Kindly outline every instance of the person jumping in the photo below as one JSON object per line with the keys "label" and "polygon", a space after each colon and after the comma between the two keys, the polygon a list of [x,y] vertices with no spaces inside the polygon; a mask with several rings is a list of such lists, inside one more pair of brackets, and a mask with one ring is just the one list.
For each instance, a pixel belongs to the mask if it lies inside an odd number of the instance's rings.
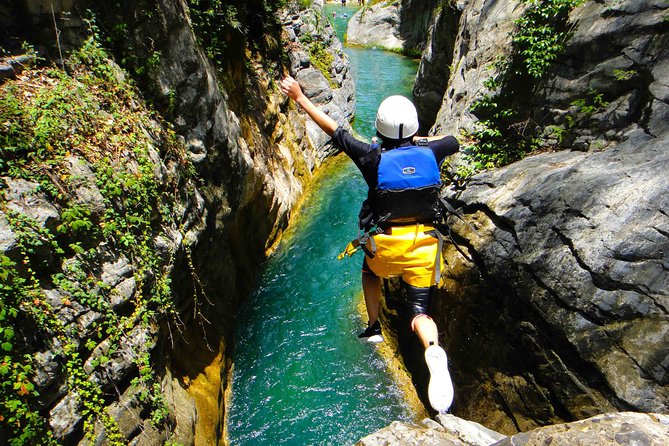
{"label": "person jumping", "polygon": [[296,80],[287,75],[281,82],[281,91],[297,103],[323,131],[331,137],[334,144],[350,157],[359,169],[369,188],[360,212],[360,225],[363,235],[349,244],[344,254],[352,255],[359,248],[365,252],[362,268],[362,286],[369,322],[359,338],[371,343],[384,342],[378,315],[381,292],[381,278],[400,277],[408,295],[407,309],[411,328],[416,334],[425,349],[424,357],[430,373],[428,396],[431,406],[440,413],[446,413],[452,404],[454,392],[445,351],[439,346],[437,325],[428,314],[430,302],[438,284],[443,262],[441,254],[441,235],[433,225],[439,214],[438,197],[440,184],[440,166],[445,158],[459,150],[459,142],[452,136],[417,137],[418,121],[416,109],[410,100],[401,96],[391,96],[382,101],[378,109],[375,124],[379,143],[370,144],[357,139],[313,103],[304,93]]}

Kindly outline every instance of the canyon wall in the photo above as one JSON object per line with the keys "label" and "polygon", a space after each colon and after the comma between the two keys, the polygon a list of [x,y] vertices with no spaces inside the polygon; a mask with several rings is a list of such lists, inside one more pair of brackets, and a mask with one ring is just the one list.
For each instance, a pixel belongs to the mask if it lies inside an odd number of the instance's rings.
{"label": "canyon wall", "polygon": [[388,50],[401,52],[413,56],[420,54],[423,50],[428,39],[428,30],[433,19],[434,11],[439,2],[435,0],[421,1],[404,0],[380,2],[372,6],[365,6],[356,12],[349,22],[346,37],[346,43],[371,47],[377,47]]}
{"label": "canyon wall", "polygon": [[[450,356],[456,391],[453,413],[503,432],[526,431],[537,426],[586,418],[600,413],[625,410],[666,413],[669,400],[666,345],[669,340],[669,252],[666,169],[669,153],[667,126],[669,114],[667,4],[662,2],[584,2],[568,13],[565,46],[542,77],[521,87],[511,106],[523,110],[526,128],[537,132],[542,151],[503,168],[488,170],[450,188],[446,193],[478,232],[453,219],[451,229],[456,244],[447,248],[449,266],[444,294],[438,301],[437,318]],[[438,48],[448,52],[455,38],[449,78],[431,132],[460,134],[461,129],[475,131],[482,117],[471,106],[486,94],[494,100],[504,95],[485,81],[499,76],[502,65],[494,63],[512,54],[514,21],[524,14],[528,5],[520,1],[473,1],[464,5],[455,34],[450,26],[440,45],[434,32],[424,55],[415,92],[432,91],[423,106],[433,116],[441,73],[428,70]]]}
{"label": "canyon wall", "polygon": [[[264,2],[230,2],[213,11],[198,10],[197,2],[167,0],[156,2],[59,2],[53,11],[49,2],[32,1],[2,8],[3,46],[13,53],[3,59],[3,98],[17,110],[3,128],[3,141],[41,132],[28,121],[12,122],[25,111],[13,101],[16,94],[27,96],[27,113],[38,117],[35,126],[55,107],[67,111],[55,118],[68,128],[60,139],[50,134],[18,147],[27,154],[15,156],[10,147],[3,147],[3,168],[2,247],[3,271],[3,321],[11,323],[1,331],[13,340],[6,349],[19,391],[2,395],[28,412],[2,413],[2,441],[22,435],[44,443],[161,444],[168,440],[186,444],[224,443],[224,406],[236,312],[252,286],[259,264],[287,227],[292,210],[321,162],[334,152],[331,146],[307,127],[297,109],[279,91],[278,84],[288,66],[297,77],[310,77],[304,91],[344,125],[353,115],[354,94],[346,60],[331,28],[320,19],[320,10],[298,11],[295,2],[279,13],[266,10]],[[321,41],[325,62],[317,71],[311,42]],[[41,95],[54,97],[46,108],[39,108]],[[32,379],[21,373],[20,367],[30,367]],[[32,249],[34,236],[44,249]],[[21,156],[35,161],[21,164]]]}

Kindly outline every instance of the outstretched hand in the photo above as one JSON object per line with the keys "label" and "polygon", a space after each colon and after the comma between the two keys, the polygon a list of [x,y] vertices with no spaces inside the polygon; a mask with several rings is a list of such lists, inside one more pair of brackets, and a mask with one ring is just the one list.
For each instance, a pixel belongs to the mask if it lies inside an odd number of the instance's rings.
{"label": "outstretched hand", "polygon": [[338,126],[336,122],[329,116],[315,105],[311,101],[303,92],[299,84],[294,78],[287,76],[281,82],[281,91],[298,104],[324,132],[331,136],[333,135]]}
{"label": "outstretched hand", "polygon": [[286,76],[281,82],[281,91],[289,97],[294,100],[296,100],[303,94],[301,88],[299,84],[295,79],[290,76]]}

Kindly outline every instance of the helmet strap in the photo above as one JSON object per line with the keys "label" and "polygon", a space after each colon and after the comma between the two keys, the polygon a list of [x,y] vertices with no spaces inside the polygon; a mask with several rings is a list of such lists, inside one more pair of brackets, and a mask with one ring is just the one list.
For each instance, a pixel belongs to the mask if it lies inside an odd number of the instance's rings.
{"label": "helmet strap", "polygon": [[400,123],[399,126],[399,134],[398,139],[401,140],[403,139],[403,123]]}

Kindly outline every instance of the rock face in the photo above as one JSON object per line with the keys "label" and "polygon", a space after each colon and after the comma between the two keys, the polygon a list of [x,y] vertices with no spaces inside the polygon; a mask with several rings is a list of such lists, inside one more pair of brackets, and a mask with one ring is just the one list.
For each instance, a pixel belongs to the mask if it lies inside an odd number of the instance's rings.
{"label": "rock face", "polygon": [[427,134],[434,123],[437,113],[440,109],[449,80],[450,68],[453,63],[455,39],[458,29],[458,24],[461,12],[449,4],[442,6],[430,27],[428,33],[428,43],[422,55],[413,91],[413,98],[418,114],[420,126],[419,134]]}
{"label": "rock face", "polygon": [[658,414],[641,414],[628,412],[602,415],[581,421],[535,429],[529,432],[506,437],[477,424],[449,415],[440,415],[436,417],[438,423],[429,419],[423,421],[424,427],[397,422],[359,441],[355,446],[407,446],[430,445],[469,446],[493,446],[520,445],[528,446],[553,445],[567,446],[576,445],[608,445],[612,444],[629,445],[660,446],[665,444],[669,438],[669,417]]}
{"label": "rock face", "polygon": [[[280,238],[295,204],[314,171],[333,149],[321,139],[312,137],[301,116],[277,87],[282,66],[276,63],[283,50],[281,34],[289,36],[291,68],[316,100],[343,124],[353,115],[354,94],[346,59],[328,27],[308,25],[309,15],[287,10],[283,26],[268,21],[254,48],[245,48],[246,41],[231,39],[226,42],[228,49],[241,45],[240,53],[223,67],[215,67],[197,40],[188,1],[160,1],[148,8],[142,1],[125,8],[94,2],[85,5],[95,12],[98,27],[123,34],[114,49],[128,71],[121,70],[113,60],[95,60],[95,67],[123,82],[132,72],[135,84],[157,109],[156,116],[143,124],[137,144],[147,148],[141,164],[129,153],[122,153],[108,171],[95,164],[95,154],[105,152],[109,146],[94,147],[83,156],[68,154],[50,177],[54,187],[88,217],[78,223],[85,225],[105,221],[107,213],[128,211],[108,196],[99,175],[117,173],[122,188],[147,174],[156,188],[170,190],[150,213],[153,225],[141,237],[149,237],[152,266],[145,268],[146,257],[123,251],[132,241],[109,238],[73,240],[79,249],[54,252],[52,244],[44,243],[26,253],[26,233],[38,239],[57,236],[68,219],[64,205],[45,193],[41,184],[7,175],[2,178],[3,202],[0,223],[3,287],[6,259],[28,267],[16,271],[17,276],[32,270],[37,276],[30,300],[21,304],[21,317],[31,322],[31,306],[42,306],[55,327],[68,327],[62,333],[29,323],[13,327],[12,335],[25,344],[19,353],[31,356],[38,398],[30,403],[46,420],[57,441],[67,444],[104,444],[117,434],[130,444],[162,444],[168,440],[184,444],[216,444],[223,436],[225,393],[230,363],[228,351],[237,311],[267,250]],[[328,80],[313,68],[311,58],[298,39],[305,33],[312,41],[325,37],[324,49],[331,55]],[[97,418],[92,439],[84,439],[85,402],[92,387],[103,396],[93,404],[110,415]],[[166,413],[163,424],[153,426],[147,398],[164,400]],[[160,286],[168,300],[148,309],[138,304],[144,296]],[[55,16],[59,26],[79,18],[71,3]],[[74,28],[64,48],[77,49],[87,28]],[[151,387],[161,389],[148,397],[140,383],[149,368],[153,371]],[[52,23],[51,10],[48,15],[29,15],[31,24]],[[1,413],[0,444],[7,440],[4,428],[10,414]],[[136,99],[131,110],[148,114],[142,99]],[[118,319],[121,323],[104,333],[99,327]],[[102,296],[104,301],[91,305],[89,294]],[[172,210],[170,223],[161,223],[166,209]],[[315,10],[310,23],[318,23],[319,10]],[[7,75],[13,82],[19,73],[15,71]],[[30,229],[17,229],[24,220]],[[129,179],[122,175],[128,171],[136,174]],[[69,362],[80,357],[80,367]]]}
{"label": "rock face", "polygon": [[393,51],[413,53],[420,53],[423,49],[428,37],[427,32],[433,15],[433,11],[437,4],[437,0],[421,1],[404,0],[400,2],[380,2],[368,8],[362,8],[352,16],[348,26],[346,38],[347,43],[373,47],[378,47]]}
{"label": "rock face", "polygon": [[[594,144],[593,148],[600,149],[612,142],[622,140],[624,133],[642,123],[652,135],[666,129],[666,77],[667,5],[661,1],[645,2],[630,0],[614,5],[586,2],[572,11],[568,22],[574,26],[562,52],[543,81],[536,86],[527,85],[534,93],[518,106],[532,110],[530,118],[544,126],[554,125],[568,132],[560,140],[562,146],[585,150]],[[470,129],[477,118],[469,110],[473,102],[489,91],[482,84],[497,72],[493,64],[498,57],[507,55],[512,48],[511,35],[514,20],[521,16],[526,7],[523,3],[512,1],[468,2],[460,19],[447,90],[432,129],[433,133],[457,133],[460,128]],[[584,107],[575,106],[578,102],[591,104],[594,95],[600,95],[604,102],[594,111],[584,112]],[[434,75],[420,76],[415,89],[439,81],[439,72]],[[422,62],[429,65],[429,56]],[[434,109],[427,103],[425,108]],[[433,33],[432,46],[436,38]]]}
{"label": "rock face", "polygon": [[[349,74],[349,64],[341,43],[329,21],[323,16],[321,7],[316,4],[308,14],[297,11],[289,11],[284,20],[284,26],[287,31],[287,40],[291,43],[290,62],[290,68],[291,74],[301,85],[305,94],[318,106],[342,126],[350,128],[349,122],[353,119],[355,108],[355,82]],[[312,120],[306,119],[307,134],[312,142],[318,147],[328,148],[321,151],[321,161],[325,157],[334,153],[334,148],[329,143],[329,138]],[[314,52],[314,45],[326,45],[333,59],[331,63],[329,72],[323,73],[312,62],[310,52]]]}
{"label": "rock face", "polygon": [[[669,400],[668,357],[669,327],[669,226],[666,173],[669,154],[667,81],[669,62],[666,3],[627,1],[613,5],[588,2],[574,9],[569,17],[573,30],[547,76],[531,90],[524,104],[533,120],[563,133],[549,144],[578,150],[535,155],[499,170],[476,175],[463,190],[451,190],[446,194],[459,205],[480,234],[453,220],[454,237],[461,248],[449,247],[449,275],[446,295],[438,302],[439,326],[444,328],[457,390],[453,413],[506,433],[529,430],[537,426],[580,419],[615,410],[667,413]],[[455,133],[474,124],[478,118],[467,110],[486,91],[483,82],[493,74],[491,62],[511,49],[509,31],[526,7],[517,2],[488,1],[467,3],[460,19],[449,80],[432,133]],[[422,67],[416,91],[439,91],[429,85],[440,81]],[[603,99],[598,106],[583,110],[595,94]]]}
{"label": "rock face", "polygon": [[667,372],[669,330],[668,217],[665,211],[669,189],[660,172],[669,160],[666,137],[656,139],[639,130],[625,141],[603,152],[559,152],[531,157],[494,172],[479,174],[463,192],[452,194],[477,226],[480,237],[455,222],[454,229],[468,260],[451,248],[451,275],[447,288],[454,294],[441,301],[441,324],[445,326],[459,390],[455,413],[466,418],[497,424],[507,413],[519,431],[560,420],[578,419],[615,409],[630,409],[645,412],[666,412],[669,399]]}
{"label": "rock face", "polygon": [[[523,12],[525,8],[522,3],[514,0],[475,0],[466,3],[460,15],[451,58],[449,51],[454,33],[450,24],[457,19],[455,12],[447,8],[443,8],[437,22],[444,22],[440,31],[433,31],[428,46],[429,50],[422,58],[415,87],[417,108],[422,111],[421,118],[428,125],[433,125],[432,132],[458,134],[460,128],[471,129],[471,123],[477,119],[469,113],[469,107],[482,93],[487,92],[482,83],[494,73],[492,66],[497,57],[507,55],[511,47],[511,38],[510,34],[514,27],[514,22]],[[448,74],[438,69],[430,70],[434,63],[432,59],[442,51],[446,51],[450,68]],[[436,98],[432,95],[426,95],[423,91],[433,91],[438,94],[442,87],[435,88],[430,85],[442,85],[446,76],[448,86],[441,96],[440,105],[435,109]]]}
{"label": "rock face", "polygon": [[404,41],[401,37],[399,32],[400,22],[400,4],[398,3],[387,5],[380,3],[373,6],[367,10],[363,9],[354,14],[349,22],[346,37],[347,43],[356,44],[366,46],[377,46],[389,50],[401,51],[404,47]]}

